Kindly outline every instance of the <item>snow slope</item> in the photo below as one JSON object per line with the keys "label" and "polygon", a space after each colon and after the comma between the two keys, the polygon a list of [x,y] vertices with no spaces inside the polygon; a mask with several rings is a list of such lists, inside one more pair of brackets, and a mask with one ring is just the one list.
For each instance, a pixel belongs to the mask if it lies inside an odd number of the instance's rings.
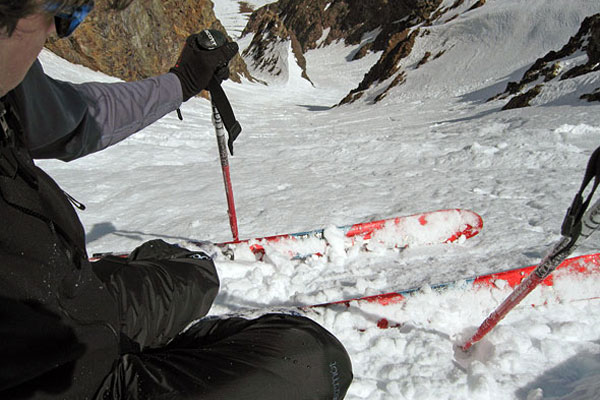
{"label": "snow slope", "polygon": [[[376,106],[362,101],[344,107],[329,108],[355,87],[378,55],[349,64],[345,58],[355,50],[339,44],[314,50],[306,55],[313,86],[296,79],[275,85],[225,83],[225,87],[243,129],[230,162],[241,237],[252,237],[383,218],[429,210],[459,207],[475,210],[484,217],[484,232],[464,243],[415,248],[404,251],[293,261],[275,253],[265,262],[216,260],[223,287],[211,313],[240,312],[248,308],[315,303],[413,287],[424,287],[423,293],[401,305],[345,311],[333,309],[312,316],[338,336],[352,355],[355,377],[347,399],[597,399],[600,395],[600,310],[597,301],[569,302],[569,298],[599,296],[598,281],[574,282],[565,277],[556,289],[536,290],[526,302],[551,303],[534,308],[524,305],[515,310],[467,356],[454,353],[453,346],[466,338],[508,293],[505,289],[469,293],[458,289],[436,295],[426,285],[482,273],[537,263],[546,249],[558,239],[562,219],[583,176],[588,157],[600,143],[600,104],[578,101],[500,112],[503,102],[483,103],[484,99],[500,91],[538,57],[563,45],[577,30],[584,17],[600,11],[600,2],[580,0],[488,0],[485,6],[453,20],[430,27],[432,33],[418,40],[416,49],[445,48],[444,56],[415,70],[407,60],[407,84],[395,88]],[[188,238],[222,241],[230,238],[223,184],[208,102],[194,98],[182,106],[183,123],[173,114],[112,148],[67,164],[56,161],[38,162],[72,195],[89,207],[81,214],[90,251],[127,251],[152,237],[183,244]],[[48,74],[72,81],[114,80],[43,53],[41,58]],[[236,1],[219,0],[215,11],[229,13],[222,21],[235,30],[243,24],[235,16]],[[379,330],[372,322],[381,316],[404,323],[401,328]],[[599,235],[582,247],[580,253],[597,251]],[[558,292],[564,302],[553,300]],[[587,77],[597,83],[598,75]]]}
{"label": "snow slope", "polygon": [[[465,96],[468,101],[483,101],[504,90],[509,80],[520,80],[525,70],[539,57],[552,50],[560,49],[577,30],[584,17],[598,13],[598,2],[586,0],[577,0],[568,3],[568,8],[562,0],[491,0],[481,7],[465,13],[473,2],[465,2],[456,18],[452,20],[453,13],[448,14],[431,26],[421,27],[422,33],[417,39],[410,56],[402,60],[400,72],[407,72],[407,83],[395,91],[405,100],[435,98],[442,96]],[[444,52],[439,58],[432,59],[417,69],[417,65],[428,50],[434,56]],[[374,89],[368,99],[372,99],[380,91],[381,87]],[[454,1],[447,0],[439,8],[450,6]]]}
{"label": "snow slope", "polygon": [[249,16],[249,8],[255,10],[267,4],[275,2],[272,0],[258,0],[240,1],[230,0],[224,1],[220,0],[218,1],[213,1],[215,13],[226,28],[229,35],[234,39],[239,39]]}

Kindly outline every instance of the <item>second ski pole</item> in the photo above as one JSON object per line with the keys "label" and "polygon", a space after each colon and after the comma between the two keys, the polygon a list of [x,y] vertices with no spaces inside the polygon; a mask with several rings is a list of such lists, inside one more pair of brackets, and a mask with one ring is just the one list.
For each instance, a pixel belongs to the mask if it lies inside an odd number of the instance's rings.
{"label": "second ski pole", "polygon": [[[568,256],[577,246],[571,237],[562,237],[560,241],[556,244],[550,252],[532,272],[519,284],[500,306],[499,306],[485,319],[476,332],[461,348],[466,352],[475,343],[480,340],[488,333],[516,306],[532,291],[552,273]],[[580,240],[584,240],[592,234],[600,225],[600,200],[598,200],[584,216],[583,225]]]}
{"label": "second ski pole", "polygon": [[[600,225],[600,199],[587,210],[594,193],[600,182],[600,147],[591,156],[582,185],[566,215],[562,228],[562,236],[560,240],[540,263],[484,321],[473,336],[460,348],[464,351],[468,350],[488,333],[516,306],[534,289],[542,282],[576,249],[580,242],[588,238]],[[583,192],[594,177],[594,184],[586,200],[583,202]]]}

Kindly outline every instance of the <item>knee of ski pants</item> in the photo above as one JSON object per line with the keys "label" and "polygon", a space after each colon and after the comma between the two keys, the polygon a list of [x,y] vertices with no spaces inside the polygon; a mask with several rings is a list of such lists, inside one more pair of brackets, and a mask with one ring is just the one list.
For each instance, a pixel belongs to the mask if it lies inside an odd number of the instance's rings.
{"label": "knee of ski pants", "polygon": [[195,324],[162,349],[153,349],[137,354],[128,354],[122,357],[110,376],[106,379],[99,393],[100,398],[158,399],[167,398],[201,398],[205,400],[219,400],[227,398],[272,400],[343,399],[352,380],[352,368],[350,358],[341,343],[328,331],[310,319],[301,316],[284,314],[268,314],[252,320],[239,317],[206,318]]}
{"label": "knee of ski pants", "polygon": [[232,393],[243,394],[240,398],[283,399],[343,399],[353,378],[351,359],[342,343],[332,334],[316,322],[302,315],[294,313],[268,313],[253,319],[223,316],[201,320],[168,345],[169,349],[188,348],[199,348],[201,353],[206,350],[219,354],[220,359],[233,365],[240,362],[244,365],[234,367],[228,376],[239,376],[238,384],[232,386]]}
{"label": "knee of ski pants", "polygon": [[329,399],[336,400],[343,399],[353,379],[352,365],[350,357],[343,345],[333,334],[316,322],[302,315],[286,313],[275,313],[264,315],[251,321],[250,329],[258,332],[258,340],[262,340],[267,346],[267,354],[277,346],[270,347],[271,342],[277,343],[278,339],[282,340],[279,350],[284,354],[282,367],[279,362],[275,362],[272,367],[274,371],[281,371],[281,376],[288,382],[294,382],[296,388],[294,396],[288,398],[307,399]]}
{"label": "knee of ski pants", "polygon": [[94,271],[117,301],[120,318],[121,354],[146,348],[163,346],[175,337],[192,322],[206,316],[219,290],[218,275],[213,261],[208,258],[193,258],[195,253],[191,252],[186,256],[165,260],[149,259],[133,261],[114,257],[102,259],[94,263]]}

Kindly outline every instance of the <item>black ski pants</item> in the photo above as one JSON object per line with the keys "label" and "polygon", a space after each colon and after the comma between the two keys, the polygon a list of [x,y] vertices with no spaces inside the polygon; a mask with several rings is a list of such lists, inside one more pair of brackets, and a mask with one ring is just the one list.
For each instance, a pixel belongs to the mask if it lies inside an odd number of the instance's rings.
{"label": "black ski pants", "polygon": [[[216,295],[219,283],[213,261],[199,253],[193,253],[155,241],[149,255],[135,254],[128,260],[104,259],[95,263],[94,270],[117,300],[121,309],[121,354],[96,395],[96,399],[259,399],[264,400],[343,399],[352,379],[351,359],[342,345],[330,332],[304,316],[276,313],[265,314],[253,320],[237,316],[201,318],[206,315]],[[202,318],[188,327],[189,322]],[[160,248],[156,257],[156,248]]]}

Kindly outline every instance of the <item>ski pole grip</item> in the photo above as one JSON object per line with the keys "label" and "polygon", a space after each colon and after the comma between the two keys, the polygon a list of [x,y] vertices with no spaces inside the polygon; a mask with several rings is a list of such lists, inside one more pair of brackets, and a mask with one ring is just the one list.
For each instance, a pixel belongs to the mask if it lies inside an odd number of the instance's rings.
{"label": "ski pole grip", "polygon": [[587,239],[590,235],[600,227],[600,198],[594,204],[584,215],[582,219],[582,226],[581,235],[583,240]]}
{"label": "ski pole grip", "polygon": [[[211,100],[213,104],[217,109],[220,114],[226,129],[229,135],[228,144],[229,151],[233,156],[233,144],[243,129],[236,118],[230,103],[224,91],[221,86],[219,78],[213,77],[209,83],[208,89],[211,95]],[[195,43],[200,49],[209,51],[217,49],[224,45],[228,42],[227,37],[220,31],[212,29],[206,29],[195,35]],[[221,67],[226,67],[226,64]]]}
{"label": "ski pole grip", "polygon": [[[592,154],[588,162],[582,184],[571,205],[568,210],[562,225],[561,230],[562,235],[571,237],[575,239],[582,233],[582,224],[585,217],[584,214],[587,209],[596,190],[600,183],[600,146]],[[585,189],[595,177],[595,181],[584,202],[583,196]]]}
{"label": "ski pole grip", "polygon": [[589,238],[600,226],[600,199],[598,199],[582,216],[578,224],[574,225],[571,235],[566,236],[563,234],[562,238],[549,254],[533,272],[543,279],[550,275],[567,257],[577,249],[581,243]]}
{"label": "ski pole grip", "polygon": [[561,228],[561,234],[564,236],[572,237],[577,234],[578,225],[581,221],[577,220],[581,214],[581,211],[583,207],[583,200],[582,196],[578,193],[575,197],[571,206],[569,207]]}
{"label": "ski pole grip", "polygon": [[195,35],[195,42],[198,47],[203,50],[214,50],[222,46],[227,43],[227,39],[225,35],[221,32],[217,30],[211,29],[206,29]]}

